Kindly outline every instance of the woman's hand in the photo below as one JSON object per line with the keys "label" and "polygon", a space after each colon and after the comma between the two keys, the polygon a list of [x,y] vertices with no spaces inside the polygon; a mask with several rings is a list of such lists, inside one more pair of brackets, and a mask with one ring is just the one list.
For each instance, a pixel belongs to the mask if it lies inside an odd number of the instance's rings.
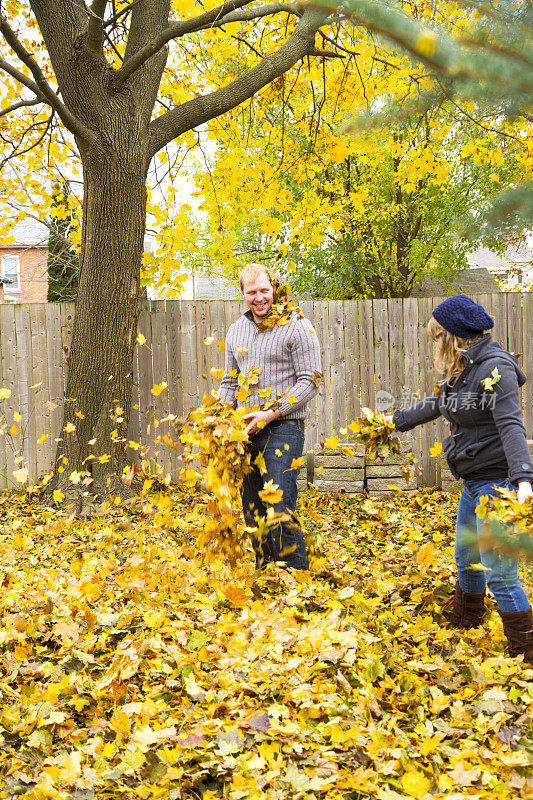
{"label": "woman's hand", "polygon": [[524,503],[527,499],[533,497],[533,491],[531,483],[527,481],[520,481],[518,484],[517,499],[520,504]]}

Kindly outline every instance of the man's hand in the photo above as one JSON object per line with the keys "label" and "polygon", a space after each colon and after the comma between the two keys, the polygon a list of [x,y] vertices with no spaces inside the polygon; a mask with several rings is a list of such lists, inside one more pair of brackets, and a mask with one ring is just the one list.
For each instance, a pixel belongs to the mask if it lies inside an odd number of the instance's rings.
{"label": "man's hand", "polygon": [[518,484],[517,499],[520,504],[524,503],[528,498],[533,497],[533,491],[531,483],[527,481],[520,481]]}
{"label": "man's hand", "polygon": [[249,422],[245,432],[250,436],[251,436],[263,429],[268,424],[280,416],[279,410],[270,409],[266,411],[255,411],[244,415],[243,419]]}

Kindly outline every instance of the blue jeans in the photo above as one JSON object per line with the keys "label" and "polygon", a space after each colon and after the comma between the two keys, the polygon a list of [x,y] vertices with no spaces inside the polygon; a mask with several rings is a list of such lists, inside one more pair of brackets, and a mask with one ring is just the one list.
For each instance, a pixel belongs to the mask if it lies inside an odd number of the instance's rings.
{"label": "blue jeans", "polygon": [[265,482],[271,480],[284,492],[281,501],[272,506],[276,512],[285,512],[291,514],[291,520],[269,529],[268,535],[261,540],[252,539],[256,557],[256,566],[260,568],[269,562],[283,561],[286,566],[298,569],[307,569],[307,555],[302,530],[296,516],[297,484],[298,469],[290,469],[293,459],[301,457],[303,451],[304,435],[302,427],[286,422],[272,424],[253,436],[249,445],[252,457],[252,465],[259,452],[264,456],[267,473],[262,475],[255,464],[252,472],[245,476],[241,492],[244,517],[247,525],[255,526],[257,517],[266,517],[267,509],[257,493],[262,490]]}
{"label": "blue jeans", "polygon": [[[518,561],[492,549],[480,549],[478,538],[484,523],[474,512],[482,495],[498,496],[496,487],[516,488],[507,480],[494,479],[489,481],[463,479],[464,486],[459,503],[456,526],[455,557],[460,588],[467,593],[483,593],[487,585],[493,594],[501,612],[519,612],[529,610],[530,604],[518,577]],[[471,569],[470,565],[480,563],[491,570],[488,572]]]}

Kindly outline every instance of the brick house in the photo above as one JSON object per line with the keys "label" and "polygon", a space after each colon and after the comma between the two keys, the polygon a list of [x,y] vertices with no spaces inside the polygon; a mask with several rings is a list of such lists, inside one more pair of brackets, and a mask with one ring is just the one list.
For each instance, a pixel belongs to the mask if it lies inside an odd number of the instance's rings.
{"label": "brick house", "polygon": [[5,240],[0,236],[0,303],[25,303],[46,302],[48,289],[47,261],[48,251],[48,228],[41,223],[30,219],[26,219],[17,224],[13,230],[5,236]]}

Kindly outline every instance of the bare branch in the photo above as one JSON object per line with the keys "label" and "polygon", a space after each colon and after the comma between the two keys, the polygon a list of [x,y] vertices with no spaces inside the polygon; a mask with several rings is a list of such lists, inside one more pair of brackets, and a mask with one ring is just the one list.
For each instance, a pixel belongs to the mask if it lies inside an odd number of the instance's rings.
{"label": "bare branch", "polygon": [[140,2],[143,2],[143,0],[134,0],[119,11],[117,12],[104,23],[105,28],[114,26],[118,22],[120,18],[126,14],[136,5]]}
{"label": "bare branch", "polygon": [[102,46],[104,39],[104,23],[103,18],[108,0],[94,0],[91,6],[87,32],[87,41],[88,49],[94,53],[98,53]]}
{"label": "bare branch", "polygon": [[32,55],[27,52],[6,20],[4,16],[0,14],[0,31],[9,45],[18,57],[29,69],[33,76],[35,83],[29,80],[21,73],[6,62],[0,59],[0,65],[3,69],[29,88],[39,97],[44,97],[46,101],[57,113],[67,128],[82,141],[89,142],[92,138],[92,134],[67,108],[47,82],[38,64]]}
{"label": "bare branch", "polygon": [[309,56],[310,55],[318,56],[324,58],[338,58],[343,59],[347,57],[343,54],[334,52],[315,47],[309,52]]}
{"label": "bare branch", "polygon": [[249,4],[252,0],[230,0],[210,11],[188,20],[171,24],[148,44],[137,51],[131,58],[127,59],[123,65],[116,74],[116,84],[119,89],[127,79],[149,59],[162,49],[171,39],[175,39],[191,33],[219,26],[231,22],[254,19],[271,14],[275,14],[285,11],[289,13],[298,13],[295,5],[283,3],[276,3],[253,9],[245,16],[241,13],[236,17],[231,13]]}
{"label": "bare branch", "polygon": [[293,33],[278,51],[266,57],[259,63],[226,86],[211,93],[186,102],[155,119],[150,126],[151,143],[150,152],[152,156],[170,141],[188,130],[219,116],[249,99],[262,88],[286,72],[299,61],[314,50],[316,33],[328,16],[328,12],[307,8]]}
{"label": "bare branch", "polygon": [[45,102],[43,99],[35,98],[35,99],[23,101],[20,101],[0,111],[0,117],[8,114],[22,107],[31,106],[44,103]]}

